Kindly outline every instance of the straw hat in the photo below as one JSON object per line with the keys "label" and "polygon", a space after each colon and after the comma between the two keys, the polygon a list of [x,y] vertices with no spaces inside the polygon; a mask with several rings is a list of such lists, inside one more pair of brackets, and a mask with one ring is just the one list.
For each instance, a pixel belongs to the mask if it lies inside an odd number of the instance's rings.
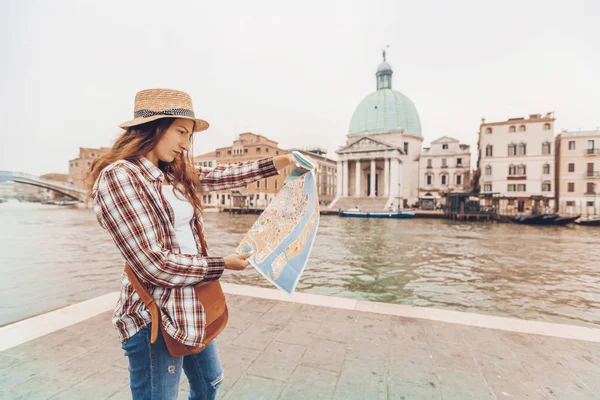
{"label": "straw hat", "polygon": [[194,132],[205,131],[209,126],[208,122],[195,118],[192,102],[190,96],[185,92],[169,89],[150,89],[138,92],[135,97],[134,108],[134,119],[123,123],[119,125],[123,129],[164,118],[180,118],[193,120],[195,124]]}

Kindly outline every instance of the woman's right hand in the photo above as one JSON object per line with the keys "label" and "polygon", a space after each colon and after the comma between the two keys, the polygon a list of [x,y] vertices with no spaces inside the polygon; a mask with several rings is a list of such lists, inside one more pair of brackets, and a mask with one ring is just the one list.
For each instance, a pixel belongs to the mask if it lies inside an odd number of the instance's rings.
{"label": "woman's right hand", "polygon": [[225,264],[223,268],[233,270],[243,270],[249,266],[249,261],[246,259],[254,253],[252,252],[247,252],[249,253],[238,254],[234,254],[224,257],[224,262]]}

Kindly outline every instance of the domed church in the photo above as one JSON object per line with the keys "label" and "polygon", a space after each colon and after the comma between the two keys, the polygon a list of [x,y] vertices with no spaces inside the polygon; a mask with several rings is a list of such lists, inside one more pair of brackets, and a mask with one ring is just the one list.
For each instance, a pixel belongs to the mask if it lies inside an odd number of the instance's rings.
{"label": "domed church", "polygon": [[393,69],[386,59],[386,55],[384,50],[383,61],[378,67],[376,73],[376,90],[364,98],[356,108],[350,122],[346,144],[338,150],[337,173],[337,188],[336,199],[331,203],[330,208],[345,208],[359,207],[365,210],[385,210],[409,207],[418,201],[418,162],[423,140],[420,119],[415,105],[408,97],[392,88]]}

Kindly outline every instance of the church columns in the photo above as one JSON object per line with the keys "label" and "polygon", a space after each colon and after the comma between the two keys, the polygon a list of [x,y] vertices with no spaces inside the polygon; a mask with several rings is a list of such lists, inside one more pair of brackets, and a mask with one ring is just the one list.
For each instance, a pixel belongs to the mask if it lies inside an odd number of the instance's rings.
{"label": "church columns", "polygon": [[337,164],[337,171],[336,182],[337,180],[336,196],[338,197],[342,196],[343,192],[342,183],[343,185],[343,178],[342,180],[343,174],[343,161],[338,161]]}
{"label": "church columns", "polygon": [[349,169],[348,161],[344,160],[346,161],[342,161],[343,179],[343,196],[348,196],[348,189],[349,181],[348,177]]}
{"label": "church columns", "polygon": [[370,177],[371,175],[370,182],[370,196],[368,197],[375,197],[376,193],[375,194],[376,187],[375,183],[376,181],[376,166],[375,159],[371,159],[370,172]]}
{"label": "church columns", "polygon": [[390,176],[389,171],[389,167],[390,159],[386,158],[384,160],[384,196],[387,197],[389,196]]}
{"label": "church columns", "polygon": [[390,182],[390,195],[393,197],[398,197],[398,165],[398,161],[395,159],[390,159],[390,175],[391,173]]}
{"label": "church columns", "polygon": [[355,169],[355,196],[360,198],[361,194],[361,164],[360,160],[356,160],[355,163],[356,164]]}

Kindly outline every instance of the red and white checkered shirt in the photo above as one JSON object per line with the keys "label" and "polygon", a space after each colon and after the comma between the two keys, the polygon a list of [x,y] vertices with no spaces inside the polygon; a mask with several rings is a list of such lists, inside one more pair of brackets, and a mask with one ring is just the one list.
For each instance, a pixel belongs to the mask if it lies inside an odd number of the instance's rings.
{"label": "red and white checkered shirt", "polygon": [[[198,251],[197,255],[181,254],[172,223],[174,213],[162,196],[163,172],[147,159],[143,157],[135,161],[120,160],[106,167],[97,179],[92,192],[93,206],[99,222],[109,233],[129,265],[154,298],[161,312],[162,323],[167,332],[181,343],[192,346],[198,346],[203,342],[205,331],[205,315],[203,306],[195,296],[193,286],[199,282],[220,279],[224,269],[223,257],[202,257],[202,246],[196,225],[203,229],[201,210],[195,209],[191,225]],[[272,157],[260,160],[229,165],[219,165],[214,168],[197,167],[203,192],[241,187],[258,180],[278,174]],[[131,285],[125,273],[121,277],[122,290],[113,315],[113,322],[122,343],[152,321],[150,313]],[[167,180],[172,181],[171,176],[167,173]]]}

